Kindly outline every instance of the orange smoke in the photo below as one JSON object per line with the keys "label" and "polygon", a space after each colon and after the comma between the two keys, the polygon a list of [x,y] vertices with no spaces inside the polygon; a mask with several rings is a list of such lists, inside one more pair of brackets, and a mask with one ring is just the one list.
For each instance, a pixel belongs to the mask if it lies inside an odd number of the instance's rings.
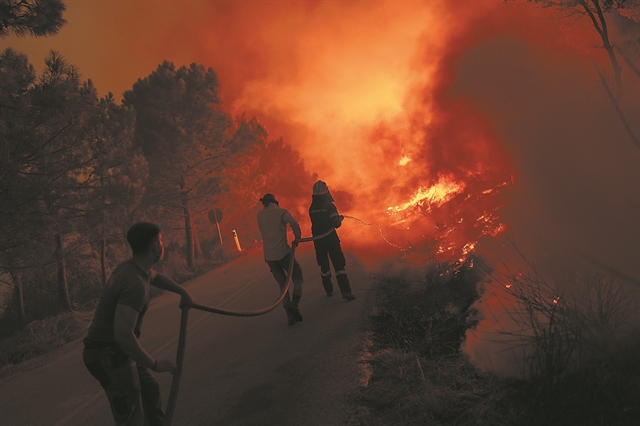
{"label": "orange smoke", "polygon": [[[473,226],[474,219],[465,215],[480,216],[489,210],[495,211],[497,197],[487,197],[481,202],[489,204],[470,213],[442,207],[459,195],[458,206],[466,199],[478,204],[476,190],[494,191],[510,177],[510,171],[492,132],[470,108],[462,103],[447,106],[434,97],[440,86],[451,44],[466,21],[479,12],[484,13],[501,6],[500,2],[471,7],[462,11],[452,10],[446,2],[316,2],[292,7],[271,4],[225,12],[238,19],[228,19],[223,28],[236,33],[240,27],[251,26],[251,33],[239,33],[241,50],[257,67],[239,71],[246,79],[230,105],[234,111],[256,114],[273,137],[284,136],[284,141],[301,153],[308,171],[328,183],[341,212],[380,226],[393,245],[387,245],[376,227],[365,227],[355,222],[346,222],[340,233],[346,246],[379,247],[398,253],[396,246],[420,245],[434,238],[445,239],[443,233],[456,240],[445,242],[447,255],[458,256],[470,238],[453,229],[451,214]],[[203,51],[217,52],[224,41],[219,32],[202,29]],[[299,202],[308,206],[312,190],[309,186],[307,199]],[[224,66],[220,77],[225,86]]]}
{"label": "orange smoke", "polygon": [[[496,235],[506,228],[499,214],[502,188],[517,175],[502,149],[501,142],[485,118],[463,99],[452,101],[447,89],[455,75],[457,59],[468,47],[490,36],[507,35],[565,50],[575,50],[579,43],[598,41],[593,37],[579,38],[591,30],[580,22],[569,31],[548,18],[551,12],[513,6],[497,1],[466,4],[463,9],[450,2],[340,2],[254,3],[252,7],[216,6],[209,15],[213,23],[223,13],[227,20],[200,30],[201,54],[217,64],[227,103],[236,113],[255,114],[274,138],[280,136],[300,154],[308,171],[329,184],[341,212],[380,226],[392,245],[388,245],[375,228],[348,221],[340,231],[346,246],[397,252],[397,246],[407,248],[438,241],[434,250],[444,258],[463,259],[482,235]],[[309,186],[307,198],[287,207],[304,213],[312,194]],[[443,189],[442,176],[457,189]],[[447,192],[437,203],[429,198]],[[222,60],[219,52],[232,52],[236,52]]]}

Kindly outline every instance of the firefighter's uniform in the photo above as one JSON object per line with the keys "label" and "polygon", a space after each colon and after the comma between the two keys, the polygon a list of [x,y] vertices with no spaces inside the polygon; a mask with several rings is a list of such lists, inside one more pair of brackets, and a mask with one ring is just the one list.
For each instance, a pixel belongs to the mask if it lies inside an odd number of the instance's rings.
{"label": "firefighter's uniform", "polygon": [[355,299],[345,270],[346,261],[340,245],[340,241],[335,229],[341,226],[343,218],[338,212],[327,186],[323,181],[317,181],[313,187],[312,203],[309,209],[309,213],[312,225],[312,233],[314,237],[321,235],[333,229],[327,236],[313,241],[315,249],[317,262],[321,269],[322,283],[327,295],[331,296],[333,292],[333,285],[329,260],[333,264],[339,289],[344,299],[349,300]]}

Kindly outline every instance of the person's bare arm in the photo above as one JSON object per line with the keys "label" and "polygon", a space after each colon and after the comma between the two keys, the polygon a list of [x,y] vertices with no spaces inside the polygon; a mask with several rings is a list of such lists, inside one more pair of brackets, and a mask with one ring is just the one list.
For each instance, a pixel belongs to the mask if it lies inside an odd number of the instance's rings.
{"label": "person's bare arm", "polygon": [[114,337],[116,342],[126,355],[138,364],[149,368],[157,372],[164,372],[168,371],[173,374],[176,368],[175,364],[169,360],[156,360],[142,348],[134,332],[139,313],[136,309],[119,303],[116,308],[114,320]]}
{"label": "person's bare arm", "polygon": [[291,226],[294,236],[294,240],[292,243],[293,247],[297,246],[301,238],[301,229],[298,223],[288,211],[286,211],[283,217],[284,222],[289,224]]}
{"label": "person's bare arm", "polygon": [[151,284],[161,289],[173,292],[180,295],[181,297],[180,307],[187,306],[192,307],[194,303],[194,300],[188,291],[181,286],[177,283],[166,276],[153,270],[151,272]]}

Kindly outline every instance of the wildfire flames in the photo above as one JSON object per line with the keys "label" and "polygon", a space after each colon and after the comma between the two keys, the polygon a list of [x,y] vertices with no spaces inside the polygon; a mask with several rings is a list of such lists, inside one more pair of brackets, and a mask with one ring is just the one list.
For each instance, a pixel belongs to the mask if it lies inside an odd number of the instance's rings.
{"label": "wildfire flames", "polygon": [[451,174],[441,175],[436,183],[430,187],[419,187],[416,192],[409,201],[397,206],[388,208],[389,213],[395,216],[409,209],[417,209],[424,212],[429,212],[434,208],[436,208],[449,201],[458,194],[463,192],[466,186],[464,182],[460,181],[456,181],[455,176]]}
{"label": "wildfire flames", "polygon": [[[428,187],[419,187],[408,201],[388,208],[387,213],[391,222],[390,227],[397,230],[409,230],[416,224],[420,227],[424,222],[437,216],[437,221],[433,231],[421,238],[435,243],[432,254],[448,259],[454,259],[458,253],[457,263],[464,263],[473,251],[480,237],[488,235],[494,237],[506,230],[506,225],[500,222],[497,207],[490,211],[486,211],[477,218],[465,217],[466,210],[465,202],[492,204],[491,195],[496,195],[501,185],[491,189],[484,190],[479,194],[465,193],[467,184],[450,173],[441,173],[434,184]],[[441,212],[439,208],[459,197],[457,207],[450,216],[447,212]],[[470,222],[475,230],[475,240],[464,242],[464,235],[468,234],[463,226]]]}

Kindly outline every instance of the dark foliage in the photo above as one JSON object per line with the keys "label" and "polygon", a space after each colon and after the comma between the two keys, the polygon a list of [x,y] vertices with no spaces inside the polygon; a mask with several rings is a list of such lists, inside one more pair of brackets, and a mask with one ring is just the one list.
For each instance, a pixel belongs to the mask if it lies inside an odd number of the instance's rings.
{"label": "dark foliage", "polygon": [[35,37],[55,35],[66,22],[63,17],[66,7],[61,0],[0,0],[0,38],[8,35],[12,33],[18,36],[31,35]]}

